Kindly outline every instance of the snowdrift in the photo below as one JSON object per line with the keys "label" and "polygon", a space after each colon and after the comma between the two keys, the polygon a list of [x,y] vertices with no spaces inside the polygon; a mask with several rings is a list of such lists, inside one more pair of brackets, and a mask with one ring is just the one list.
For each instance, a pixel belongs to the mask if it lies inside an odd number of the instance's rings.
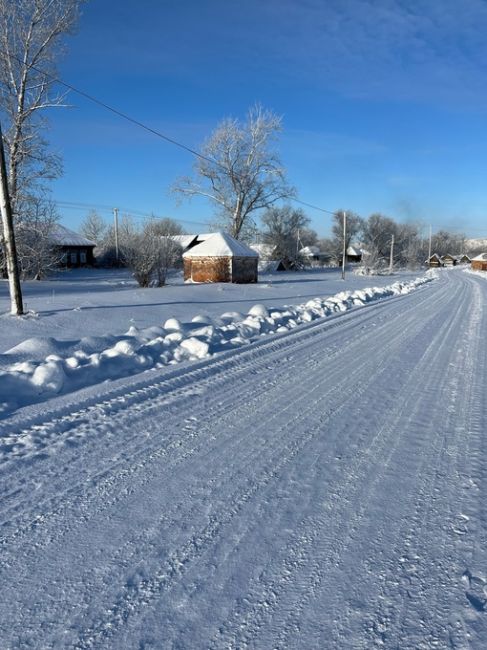
{"label": "snowdrift", "polygon": [[[58,341],[53,338],[31,338],[9,350],[5,355],[25,359],[6,366],[0,373],[0,413],[5,414],[25,405],[45,400],[55,395],[67,393],[102,382],[185,361],[200,360],[226,350],[246,345],[266,335],[284,333],[302,324],[378,300],[407,293],[432,280],[434,276],[430,274],[407,282],[397,282],[388,286],[341,292],[329,298],[316,298],[300,305],[269,309],[261,304],[254,305],[246,315],[238,312],[226,312],[216,319],[197,315],[190,323],[184,324],[174,318],[168,319],[163,326],[156,326],[140,330],[133,327],[123,336],[86,337],[76,341]],[[39,349],[47,354],[38,361],[29,360],[29,355],[39,357]]]}

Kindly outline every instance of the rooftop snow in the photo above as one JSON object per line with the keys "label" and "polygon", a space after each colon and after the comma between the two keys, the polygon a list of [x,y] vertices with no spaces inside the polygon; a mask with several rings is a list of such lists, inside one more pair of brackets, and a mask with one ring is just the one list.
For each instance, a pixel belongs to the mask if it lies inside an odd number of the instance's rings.
{"label": "rooftop snow", "polygon": [[96,243],[73,231],[60,224],[56,224],[50,236],[50,238],[53,244],[61,246],[96,246]]}
{"label": "rooftop snow", "polygon": [[258,257],[258,253],[241,242],[238,241],[226,233],[219,232],[213,234],[207,239],[203,243],[199,244],[183,254],[183,257]]}

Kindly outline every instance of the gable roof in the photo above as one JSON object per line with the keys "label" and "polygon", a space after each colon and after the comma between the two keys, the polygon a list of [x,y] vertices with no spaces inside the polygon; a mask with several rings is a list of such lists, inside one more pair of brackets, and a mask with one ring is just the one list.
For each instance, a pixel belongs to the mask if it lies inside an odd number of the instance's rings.
{"label": "gable roof", "polygon": [[228,234],[223,232],[219,232],[211,235],[206,240],[183,253],[183,257],[251,257],[258,258],[258,253],[241,242],[236,240]]}
{"label": "gable roof", "polygon": [[355,245],[349,245],[346,251],[346,255],[351,256],[359,256],[363,255],[364,252],[359,246]]}
{"label": "gable roof", "polygon": [[471,259],[471,261],[487,261],[487,253],[482,253],[477,256]]}
{"label": "gable roof", "polygon": [[55,224],[50,234],[50,239],[53,244],[59,246],[77,246],[92,247],[96,246],[96,242],[91,241],[80,234],[73,231],[60,224]]}

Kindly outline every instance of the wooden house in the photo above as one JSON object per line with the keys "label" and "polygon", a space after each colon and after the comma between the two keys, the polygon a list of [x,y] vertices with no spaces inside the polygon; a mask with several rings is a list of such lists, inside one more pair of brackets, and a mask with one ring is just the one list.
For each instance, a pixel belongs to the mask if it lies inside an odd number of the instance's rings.
{"label": "wooden house", "polygon": [[457,257],[454,256],[450,254],[446,254],[442,256],[441,260],[443,264],[443,266],[447,267],[456,266],[457,262]]}
{"label": "wooden house", "polygon": [[487,253],[483,253],[471,259],[471,266],[472,270],[485,271],[487,271]]}
{"label": "wooden house", "polygon": [[355,245],[349,245],[346,251],[346,261],[350,263],[361,263],[364,252],[359,246]]}
{"label": "wooden house", "polygon": [[69,268],[87,266],[92,266],[94,263],[94,256],[93,251],[96,245],[96,243],[69,229],[57,223],[50,235],[50,240],[53,246],[59,253],[60,261],[60,265]]}
{"label": "wooden house", "polygon": [[468,255],[464,254],[458,258],[457,263],[462,265],[465,264],[471,264],[471,259]]}
{"label": "wooden house", "polygon": [[211,235],[206,240],[183,253],[184,271],[184,280],[195,282],[217,282],[254,283],[258,281],[258,253],[226,233],[220,232]]}
{"label": "wooden house", "polygon": [[438,254],[434,253],[426,260],[425,264],[431,268],[438,268],[443,266],[442,257],[441,259]]}

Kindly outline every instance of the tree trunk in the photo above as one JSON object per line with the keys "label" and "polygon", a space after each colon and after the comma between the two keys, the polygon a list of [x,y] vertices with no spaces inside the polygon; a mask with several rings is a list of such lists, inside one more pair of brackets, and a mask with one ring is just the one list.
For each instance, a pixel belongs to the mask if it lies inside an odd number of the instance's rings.
{"label": "tree trunk", "polygon": [[12,212],[10,203],[2,132],[0,124],[0,206],[2,218],[5,248],[5,252],[11,302],[11,313],[15,315],[19,315],[23,314],[23,305],[17,258]]}

